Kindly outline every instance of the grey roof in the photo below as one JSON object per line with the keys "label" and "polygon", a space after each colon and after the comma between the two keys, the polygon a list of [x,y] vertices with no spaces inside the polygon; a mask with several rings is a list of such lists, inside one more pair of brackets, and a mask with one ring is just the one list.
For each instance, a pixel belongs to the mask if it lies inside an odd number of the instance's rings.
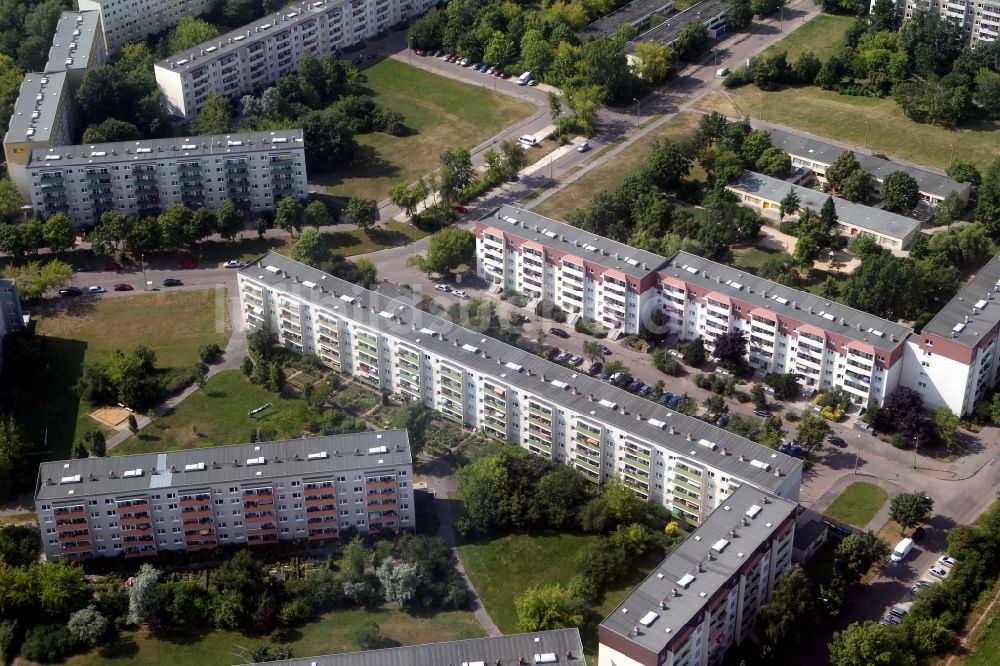
{"label": "grey roof", "polygon": [[[153,453],[47,462],[40,464],[35,500],[68,500],[95,495],[137,492],[166,487],[198,487],[221,482],[250,482],[287,476],[412,464],[407,430],[391,430],[342,435],[169,451]],[[204,469],[186,471],[186,466],[203,463]],[[246,464],[249,459],[266,458],[263,464]],[[140,469],[142,474],[125,476],[127,471]],[[327,456],[308,459],[308,455],[323,453]],[[79,474],[80,482],[73,480]]]}
{"label": "grey roof", "polygon": [[627,4],[596,20],[578,32],[581,39],[591,38],[595,39],[612,35],[621,27],[627,24],[636,25],[642,22],[655,13],[665,16],[672,12],[672,0],[633,0]]}
{"label": "grey roof", "polygon": [[85,69],[96,64],[91,62],[89,58],[94,41],[102,37],[99,33],[100,11],[81,11],[79,12],[63,12],[57,24],[50,49],[45,71],[50,72],[64,71],[70,69]]}
{"label": "grey roof", "polygon": [[418,645],[340,654],[308,657],[272,662],[277,666],[455,666],[480,663],[489,666],[499,663],[508,666],[517,665],[519,657],[524,657],[528,664],[536,664],[535,655],[548,654],[555,655],[556,661],[550,663],[584,666],[583,648],[578,629],[571,628],[502,636]]}
{"label": "grey roof", "polygon": [[670,266],[658,273],[676,277],[690,284],[729,295],[751,304],[847,338],[869,344],[888,353],[901,346],[912,329],[894,322],[820,297],[809,292],[801,291],[756,276],[750,273],[708,260],[693,254],[681,251],[673,257]]}
{"label": "grey roof", "polygon": [[[56,119],[56,113],[63,95],[68,94],[66,72],[55,72],[53,73],[28,73],[22,82],[4,140],[5,144],[31,141],[48,142],[52,136]],[[34,133],[29,135],[31,128]]]}
{"label": "grey roof", "polygon": [[[968,183],[960,183],[945,175],[926,168],[898,163],[856,150],[855,155],[862,169],[881,182],[888,175],[896,171],[903,171],[911,175],[917,182],[922,193],[933,195],[943,198],[953,191],[961,193],[970,188]],[[765,126],[771,135],[772,145],[794,155],[828,165],[832,164],[845,148],[790,132]]]}
{"label": "grey roof", "polygon": [[351,5],[333,0],[310,0],[310,1],[284,7],[279,11],[248,23],[229,32],[158,61],[155,66],[170,70],[180,68],[192,69],[262,39],[292,27],[298,23],[314,18],[318,14],[338,5],[344,11]]}
{"label": "grey roof", "polygon": [[[765,447],[696,418],[677,413],[649,400],[485,335],[462,327],[416,308],[416,302],[393,299],[334,277],[277,253],[267,253],[240,271],[269,286],[410,343],[476,372],[500,377],[509,385],[582,414],[590,414],[605,423],[686,456],[693,455],[703,462],[763,488],[777,491],[786,479],[751,465],[749,460],[758,459],[787,475],[801,466],[801,461]],[[694,442],[704,439],[718,444],[719,448],[694,447],[685,437],[689,432]],[[616,403],[619,410],[599,405],[601,398]],[[482,353],[477,353],[464,349],[462,345],[471,345]],[[662,428],[651,424],[650,418],[663,422]],[[672,436],[666,429],[669,424],[678,432]],[[566,383],[563,389],[553,384],[556,380]]]}
{"label": "grey roof", "polygon": [[490,224],[506,232],[579,257],[594,264],[617,270],[637,279],[641,279],[660,266],[667,260],[662,256],[621,243],[512,205],[504,205],[480,219],[485,224]]}
{"label": "grey roof", "polygon": [[[770,496],[763,502],[761,493],[745,486],[738,489],[722,504],[713,511],[693,533],[650,573],[602,623],[601,627],[610,630],[655,653],[663,649],[677,632],[694,620],[718,592],[753,554],[796,509],[794,502]],[[638,636],[632,636],[632,629],[651,611],[658,615],[648,627],[643,626]],[[740,521],[754,505],[760,509],[755,518],[748,518],[748,526],[741,526]],[[695,579],[684,590],[678,581],[688,573]],[[727,542],[720,554],[713,548],[721,539]],[[734,539],[728,532],[736,527],[738,536]],[[697,564],[703,562],[704,571],[698,573]],[[661,610],[659,606],[664,599],[668,608]],[[711,548],[714,559],[706,560]],[[675,587],[680,596],[671,596]]]}
{"label": "grey roof", "polygon": [[1000,299],[996,296],[1000,288],[1000,254],[990,259],[978,272],[923,328],[922,332],[934,334],[949,339],[957,344],[970,348],[974,347],[982,341],[984,336],[994,330],[1000,322]]}
{"label": "grey roof", "polygon": [[672,44],[679,36],[685,26],[698,20],[706,21],[727,10],[730,0],[703,0],[683,10],[670,16],[662,23],[637,36],[628,43],[626,50],[631,52],[638,43],[651,41],[664,45]]}
{"label": "grey roof", "polygon": [[[270,131],[170,138],[42,148],[32,150],[27,167],[64,167],[114,162],[170,159],[190,157],[221,156],[254,152],[285,151],[303,148],[301,129],[285,129]],[[47,156],[58,156],[58,159],[46,159]]]}
{"label": "grey roof", "polygon": [[[840,220],[866,230],[901,240],[904,248],[909,238],[919,229],[920,224],[917,220],[884,210],[850,202],[841,198],[835,198],[836,212]],[[729,188],[775,201],[780,201],[792,190],[796,191],[800,200],[800,208],[809,208],[818,213],[830,195],[808,188],[799,186],[780,179],[745,170],[739,177],[729,183]]]}

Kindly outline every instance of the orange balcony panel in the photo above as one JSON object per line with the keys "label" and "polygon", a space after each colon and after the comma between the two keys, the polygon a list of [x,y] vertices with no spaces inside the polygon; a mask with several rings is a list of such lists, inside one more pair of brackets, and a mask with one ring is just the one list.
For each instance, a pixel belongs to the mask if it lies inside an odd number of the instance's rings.
{"label": "orange balcony panel", "polygon": [[78,509],[80,510],[66,511],[54,511],[54,517],[56,521],[81,518],[86,519],[87,513],[85,509]]}
{"label": "orange balcony panel", "polygon": [[207,506],[212,506],[212,499],[208,496],[201,498],[195,498],[181,499],[180,502],[181,509],[185,508]]}
{"label": "orange balcony panel", "polygon": [[386,504],[381,504],[369,502],[367,509],[369,512],[376,511],[386,512],[388,511],[395,512],[398,508],[398,504],[394,502]]}
{"label": "orange balcony panel", "polygon": [[191,552],[195,552],[205,550],[215,549],[218,544],[214,542],[194,543],[190,543],[186,544],[186,551]]}
{"label": "orange balcony panel", "polygon": [[256,524],[248,524],[245,526],[245,530],[248,535],[252,533],[256,534],[264,532],[276,532],[277,528],[276,523],[272,517],[271,522]]}
{"label": "orange balcony panel", "polygon": [[191,520],[196,520],[202,518],[212,518],[214,513],[211,507],[201,509],[194,509],[181,512],[181,518],[186,523]]}
{"label": "orange balcony panel", "polygon": [[128,536],[148,534],[152,534],[153,530],[153,527],[151,523],[144,523],[146,524],[122,526],[122,532],[123,536]]}
{"label": "orange balcony panel", "polygon": [[84,529],[89,529],[89,525],[86,519],[76,519],[72,522],[68,521],[61,523],[57,523],[56,527],[56,531],[59,532],[72,531]]}
{"label": "orange balcony panel", "polygon": [[325,508],[318,508],[314,510],[307,510],[305,515],[307,519],[319,517],[336,516],[338,515],[338,510],[336,506]]}
{"label": "orange balcony panel", "polygon": [[248,535],[247,544],[253,546],[258,545],[262,545],[270,543],[277,543],[277,534],[273,533],[271,534],[253,535],[255,536]]}
{"label": "orange balcony panel", "polygon": [[88,529],[78,533],[58,533],[57,538],[60,543],[84,540],[89,541],[90,538]]}
{"label": "orange balcony panel", "polygon": [[395,489],[396,487],[396,480],[390,481],[384,481],[370,482],[366,483],[366,489],[370,491],[372,490]]}
{"label": "orange balcony panel", "polygon": [[244,521],[247,525],[270,522],[274,523],[276,519],[273,511],[268,512],[264,512],[258,515],[244,515]]}
{"label": "orange balcony panel", "polygon": [[305,496],[305,507],[327,504],[331,504],[336,502],[336,494],[331,494],[326,496],[316,495],[311,497],[308,495]]}
{"label": "orange balcony panel", "polygon": [[272,498],[262,497],[264,498],[244,498],[243,504],[245,509],[252,509],[256,507],[266,507],[273,506],[274,502]]}
{"label": "orange balcony panel", "polygon": [[151,515],[135,516],[123,516],[119,513],[119,522],[122,527],[132,525],[136,525],[148,523],[151,523],[153,519]]}
{"label": "orange balcony panel", "polygon": [[188,530],[184,532],[185,539],[188,540],[210,539],[215,540],[215,531],[212,529],[205,528],[207,529],[200,529]]}
{"label": "orange balcony panel", "polygon": [[89,554],[93,552],[93,546],[89,543],[70,546],[68,545],[61,545],[61,552],[65,554]]}

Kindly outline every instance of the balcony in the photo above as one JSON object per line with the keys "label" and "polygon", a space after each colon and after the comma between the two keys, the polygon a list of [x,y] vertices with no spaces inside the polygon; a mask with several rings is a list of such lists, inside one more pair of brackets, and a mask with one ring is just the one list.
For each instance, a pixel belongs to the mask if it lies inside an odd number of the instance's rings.
{"label": "balcony", "polygon": [[58,523],[61,521],[67,521],[81,519],[86,519],[87,513],[84,507],[80,507],[79,509],[74,509],[69,511],[55,510],[54,513],[54,517]]}
{"label": "balcony", "polygon": [[397,486],[395,479],[390,480],[378,481],[366,481],[365,487],[368,492],[380,490],[395,490]]}

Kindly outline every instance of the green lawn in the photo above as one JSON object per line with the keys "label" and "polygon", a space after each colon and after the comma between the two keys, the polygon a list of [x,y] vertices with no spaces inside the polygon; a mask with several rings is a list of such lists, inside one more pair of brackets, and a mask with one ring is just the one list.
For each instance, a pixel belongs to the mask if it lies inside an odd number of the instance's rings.
{"label": "green lawn", "polygon": [[755,271],[761,267],[764,263],[773,258],[786,259],[790,259],[791,255],[774,249],[756,246],[751,247],[734,249],[734,259],[732,263],[733,267]]}
{"label": "green lawn", "polygon": [[[357,196],[379,200],[385,197],[392,186],[401,180],[411,182],[437,168],[440,153],[459,144],[471,148],[534,111],[534,105],[516,98],[496,93],[487,87],[458,82],[391,59],[385,59],[363,71],[370,94],[384,107],[402,113],[411,132],[408,136],[398,137],[375,133],[358,136],[359,149],[354,162],[343,170],[315,179],[334,195]],[[492,79],[483,78],[484,84],[490,84]]]}
{"label": "green lawn", "polygon": [[767,56],[780,51],[785,51],[789,61],[794,62],[798,55],[806,51],[812,51],[814,55],[822,61],[826,61],[840,46],[846,33],[855,21],[854,17],[842,15],[819,14],[814,18],[793,31],[781,40],[764,51],[762,55]]}
{"label": "green lawn", "polygon": [[965,666],[994,666],[997,662],[997,656],[1000,652],[1000,624],[999,620],[1000,616],[995,609],[992,615],[976,633],[973,651],[961,663]]}
{"label": "green lawn", "polygon": [[[660,137],[675,138],[687,135],[697,127],[700,114],[692,112],[682,112],[642,138],[637,140],[612,159],[593,169],[532,209],[535,213],[556,219],[565,220],[568,213],[575,208],[588,205],[591,197],[596,192],[611,189],[619,185],[633,167],[644,160],[652,143]],[[698,177],[699,173],[692,173],[692,177]]]}
{"label": "green lawn", "polygon": [[832,518],[862,529],[868,524],[888,498],[887,494],[883,489],[876,485],[864,482],[855,482],[848,486],[836,499],[824,513],[826,515]]}
{"label": "green lawn", "polygon": [[[160,418],[112,450],[114,456],[165,450],[203,447],[252,441],[258,428],[267,439],[295,438],[303,430],[308,416],[305,401],[279,396],[249,382],[239,370],[221,372],[209,379],[205,388],[198,390],[178,405],[172,413]],[[254,417],[248,416],[248,412],[269,402],[274,406]]]}
{"label": "green lawn", "polygon": [[[336,253],[348,256],[363,254],[391,247],[409,244],[428,235],[410,224],[394,220],[390,220],[385,223],[371,229],[367,233],[359,229],[355,229],[347,232],[327,233],[323,234],[327,247]],[[287,253],[294,241],[293,239],[284,250],[279,250]]]}
{"label": "green lawn", "polygon": [[373,611],[349,610],[328,613],[313,623],[268,637],[247,637],[235,632],[219,631],[182,635],[162,640],[152,638],[145,632],[124,632],[115,643],[67,660],[67,666],[122,666],[140,664],[147,666],[226,666],[243,662],[238,655],[238,646],[250,646],[265,640],[290,646],[295,657],[315,656],[358,650],[349,636],[362,622],[373,620],[379,624],[382,635],[388,638],[392,645],[405,645],[478,638],[484,635],[471,612],[463,611],[440,612],[432,615],[411,616],[394,609],[384,608]]}
{"label": "green lawn", "polygon": [[229,339],[231,327],[228,317],[228,307],[222,308],[223,319],[217,319],[216,298],[226,298],[225,290],[203,290],[152,293],[102,299],[83,298],[55,303],[50,310],[32,309],[42,356],[39,371],[23,378],[16,404],[17,418],[24,426],[31,441],[48,444],[38,450],[40,460],[68,457],[71,443],[85,431],[101,429],[88,415],[93,407],[81,401],[72,390],[86,363],[104,359],[115,350],[143,344],[155,351],[159,367],[174,367],[195,364],[198,360],[197,350],[202,345],[214,342],[224,347]]}

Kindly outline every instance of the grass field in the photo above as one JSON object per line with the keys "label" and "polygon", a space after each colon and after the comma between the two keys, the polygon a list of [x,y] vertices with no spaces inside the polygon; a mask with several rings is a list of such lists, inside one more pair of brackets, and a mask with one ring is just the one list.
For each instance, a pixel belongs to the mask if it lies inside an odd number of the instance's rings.
{"label": "grass field", "polygon": [[877,485],[863,482],[855,482],[848,486],[823,513],[832,518],[862,529],[868,524],[888,498],[887,493]]}
{"label": "grass field", "polygon": [[[416,68],[392,59],[385,59],[363,71],[370,93],[380,105],[403,114],[411,135],[396,138],[380,132],[358,136],[359,151],[353,163],[343,170],[317,179],[331,193],[344,196],[357,196],[379,200],[385,197],[392,186],[401,180],[410,182],[437,168],[440,153],[459,144],[472,148],[536,109],[532,104],[494,92],[485,87],[463,83]],[[484,84],[492,81],[484,76]]]}
{"label": "grass field", "polygon": [[790,254],[769,248],[754,246],[755,247],[739,248],[733,250],[734,258],[732,265],[737,268],[741,268],[753,271],[757,270],[767,261],[775,258],[780,259],[792,259]]}
{"label": "grass field", "polygon": [[250,646],[265,640],[291,647],[294,657],[302,657],[353,651],[358,650],[351,638],[352,632],[363,622],[373,620],[379,624],[381,632],[390,645],[405,645],[476,638],[484,635],[471,612],[463,611],[442,612],[431,615],[411,616],[394,609],[385,608],[372,611],[353,610],[330,612],[316,622],[269,637],[247,637],[235,632],[215,631],[178,636],[171,640],[159,640],[143,632],[124,632],[115,643],[86,654],[66,659],[67,666],[122,666],[140,664],[147,666],[225,666],[245,662],[239,656],[238,646]]}
{"label": "grass field", "polygon": [[819,14],[814,18],[793,31],[781,40],[764,51],[761,55],[766,56],[782,51],[786,52],[789,61],[793,62],[802,53],[806,51],[812,51],[814,55],[822,61],[826,61],[837,49],[842,43],[844,36],[855,20],[852,16],[841,15]]}
{"label": "grass field", "polygon": [[37,373],[25,378],[17,398],[16,412],[31,441],[41,443],[47,439],[48,446],[39,454],[46,459],[67,457],[72,441],[85,431],[99,429],[97,422],[86,415],[93,407],[80,401],[73,389],[86,363],[102,360],[118,348],[127,349],[142,343],[155,352],[158,367],[177,367],[197,363],[199,346],[214,342],[224,347],[229,339],[231,325],[228,319],[228,306],[222,309],[225,319],[217,321],[216,298],[226,298],[225,290],[205,290],[133,295],[124,297],[97,299],[80,298],[68,303],[60,300],[58,310],[51,313],[41,309],[32,311],[42,352],[42,365]]}
{"label": "grass field", "polygon": [[[304,401],[280,396],[251,383],[238,370],[220,372],[209,379],[204,389],[195,392],[182,402],[169,414],[160,418],[112,450],[113,456],[155,451],[204,447],[253,441],[258,428],[271,439],[294,438],[302,431],[307,419],[307,407]],[[255,417],[248,416],[248,412],[269,402],[274,405]]]}
{"label": "grass field", "polygon": [[565,220],[568,213],[575,208],[588,205],[592,195],[599,191],[611,189],[620,184],[632,168],[644,160],[653,141],[662,137],[675,138],[686,135],[697,127],[700,114],[689,112],[682,112],[647,135],[631,144],[614,158],[593,169],[532,209],[535,213],[556,219]]}

